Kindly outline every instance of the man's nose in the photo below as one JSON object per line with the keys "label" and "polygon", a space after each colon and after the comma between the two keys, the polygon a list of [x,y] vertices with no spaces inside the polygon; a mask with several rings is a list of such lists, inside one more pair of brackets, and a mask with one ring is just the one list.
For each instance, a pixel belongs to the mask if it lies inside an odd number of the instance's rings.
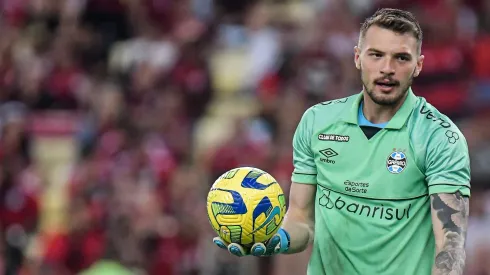
{"label": "man's nose", "polygon": [[384,75],[393,75],[395,72],[395,68],[391,59],[388,58],[384,60],[381,70],[381,73]]}

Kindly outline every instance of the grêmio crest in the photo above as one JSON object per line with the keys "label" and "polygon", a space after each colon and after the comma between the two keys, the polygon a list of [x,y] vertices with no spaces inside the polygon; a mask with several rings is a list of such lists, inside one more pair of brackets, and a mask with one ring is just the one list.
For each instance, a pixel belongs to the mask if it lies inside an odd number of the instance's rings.
{"label": "gr\u00eamio crest", "polygon": [[387,168],[390,173],[394,174],[398,174],[404,171],[406,167],[407,163],[407,158],[405,153],[401,151],[393,151],[388,157],[386,163]]}

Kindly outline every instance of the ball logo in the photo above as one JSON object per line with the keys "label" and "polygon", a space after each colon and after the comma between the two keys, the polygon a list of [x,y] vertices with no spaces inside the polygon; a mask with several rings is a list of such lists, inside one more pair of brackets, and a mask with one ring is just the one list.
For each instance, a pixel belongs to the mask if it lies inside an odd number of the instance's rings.
{"label": "ball logo", "polygon": [[387,160],[387,168],[390,173],[397,174],[401,173],[405,168],[407,164],[407,161],[405,153],[397,151],[395,151],[390,154]]}

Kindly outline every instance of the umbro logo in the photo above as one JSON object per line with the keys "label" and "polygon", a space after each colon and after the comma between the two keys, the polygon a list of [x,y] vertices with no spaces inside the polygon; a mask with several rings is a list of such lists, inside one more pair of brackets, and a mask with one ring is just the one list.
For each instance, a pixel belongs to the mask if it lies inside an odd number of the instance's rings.
{"label": "umbro logo", "polygon": [[338,155],[339,154],[332,149],[330,148],[322,150],[319,152],[322,153],[325,157],[329,158],[334,157]]}
{"label": "umbro logo", "polygon": [[326,148],[328,149],[321,150],[319,151],[322,155],[326,157],[327,158],[320,158],[320,162],[321,161],[326,163],[335,164],[335,161],[330,159],[331,158],[332,158],[339,155],[337,152],[330,148]]}

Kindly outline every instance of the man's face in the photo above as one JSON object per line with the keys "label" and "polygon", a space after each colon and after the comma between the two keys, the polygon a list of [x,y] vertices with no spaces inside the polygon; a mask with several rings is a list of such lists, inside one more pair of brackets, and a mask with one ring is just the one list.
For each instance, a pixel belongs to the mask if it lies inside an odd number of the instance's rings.
{"label": "man's face", "polygon": [[399,34],[387,29],[376,26],[371,26],[367,31],[365,36],[361,43],[360,47],[355,47],[355,60],[356,66],[361,72],[361,77],[365,91],[371,99],[377,104],[386,106],[398,104],[403,99],[412,83],[414,77],[418,76],[421,71],[424,57],[419,54],[417,40],[411,33]]}

